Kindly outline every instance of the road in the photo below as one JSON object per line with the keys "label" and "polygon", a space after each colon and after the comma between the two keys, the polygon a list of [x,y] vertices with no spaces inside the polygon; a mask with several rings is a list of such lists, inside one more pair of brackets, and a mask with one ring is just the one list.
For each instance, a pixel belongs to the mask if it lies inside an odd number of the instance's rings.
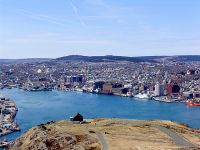
{"label": "road", "polygon": [[108,148],[107,142],[106,141],[101,133],[97,132],[95,132],[99,141],[100,141],[102,146],[102,150],[107,150]]}
{"label": "road", "polygon": [[[189,147],[196,148],[196,146],[183,138],[183,137],[180,136],[175,132],[167,128],[157,124],[151,123],[150,124],[151,126],[156,128],[158,129],[169,136],[170,137],[178,144],[184,147]],[[143,121],[135,121],[133,122],[129,120],[119,120],[117,121],[107,121],[105,122],[112,123],[124,124],[139,125],[144,125],[147,123]],[[96,133],[98,137],[102,144],[103,150],[107,150],[108,147],[106,142],[102,134],[98,133]]]}
{"label": "road", "polygon": [[162,126],[154,124],[151,126],[158,128],[158,129],[166,134],[172,138],[177,144],[187,147],[197,147],[191,143],[187,141],[183,138],[171,130]]}

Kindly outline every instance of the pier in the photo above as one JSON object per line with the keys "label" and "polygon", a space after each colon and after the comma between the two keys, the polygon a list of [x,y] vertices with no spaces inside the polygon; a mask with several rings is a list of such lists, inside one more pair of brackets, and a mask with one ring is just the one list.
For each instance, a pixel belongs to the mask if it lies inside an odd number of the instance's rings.
{"label": "pier", "polygon": [[21,130],[19,126],[15,120],[14,119],[18,110],[16,106],[16,103],[12,100],[3,96],[0,96],[0,136],[5,136],[3,135],[9,134],[16,131],[20,131]]}

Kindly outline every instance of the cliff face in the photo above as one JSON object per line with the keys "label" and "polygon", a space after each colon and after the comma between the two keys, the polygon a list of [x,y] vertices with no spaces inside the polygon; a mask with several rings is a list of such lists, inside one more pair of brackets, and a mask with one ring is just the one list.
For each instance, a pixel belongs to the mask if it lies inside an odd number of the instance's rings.
{"label": "cliff face", "polygon": [[152,121],[138,120],[116,119],[96,119],[92,120],[88,120],[85,124],[79,124],[66,121],[50,122],[46,124],[42,124],[38,126],[32,128],[11,144],[9,148],[11,150],[77,150],[98,150],[102,149],[121,150],[132,149],[137,150],[141,149],[150,150],[170,149],[177,150],[187,150],[192,149],[192,150],[200,148],[200,131],[191,128],[184,125],[168,121]]}
{"label": "cliff face", "polygon": [[32,128],[13,143],[9,149],[16,150],[39,150],[37,149],[44,150],[73,150],[71,149],[78,150],[82,149],[91,150],[100,150],[101,146],[97,139],[97,138],[91,136],[87,133],[78,129],[78,128],[73,131],[71,129],[73,129],[73,124],[67,123],[63,121],[58,122],[54,123],[49,123],[44,125],[40,125]]}

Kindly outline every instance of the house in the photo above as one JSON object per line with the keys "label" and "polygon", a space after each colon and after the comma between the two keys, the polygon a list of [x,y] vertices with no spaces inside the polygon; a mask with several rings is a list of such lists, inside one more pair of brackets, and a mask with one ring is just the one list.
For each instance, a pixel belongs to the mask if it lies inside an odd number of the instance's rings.
{"label": "house", "polygon": [[77,114],[73,116],[75,117],[70,117],[70,121],[77,121],[82,122],[83,120],[83,116],[81,114],[77,113]]}

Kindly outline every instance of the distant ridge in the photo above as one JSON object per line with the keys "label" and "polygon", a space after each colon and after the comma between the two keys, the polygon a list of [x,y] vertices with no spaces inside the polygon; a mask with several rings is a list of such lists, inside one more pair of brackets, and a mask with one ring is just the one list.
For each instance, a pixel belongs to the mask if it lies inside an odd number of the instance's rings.
{"label": "distant ridge", "polygon": [[17,63],[27,63],[42,62],[52,60],[49,58],[25,58],[23,59],[0,59],[0,64],[4,64]]}
{"label": "distant ridge", "polygon": [[172,61],[182,62],[183,61],[200,61],[200,55],[188,55],[170,56],[141,56],[137,57],[119,56],[108,55],[104,56],[91,56],[73,55],[68,55],[70,56],[66,56],[55,59],[55,60],[60,61],[58,60],[65,61],[77,61],[94,62],[110,62],[121,61],[138,62],[157,62],[165,60]]}
{"label": "distant ridge", "polygon": [[92,56],[74,55],[70,55],[68,56],[60,57],[55,59],[47,58],[34,58],[16,59],[0,59],[0,64],[4,64],[19,63],[34,63],[41,62],[62,61],[73,62],[73,61],[92,62],[114,62],[118,61],[137,62],[148,62],[153,63],[165,61],[181,62],[200,61],[200,55],[186,55],[168,56],[140,56],[136,57],[120,56],[109,55],[103,56]]}
{"label": "distant ridge", "polygon": [[157,62],[151,58],[145,57],[135,57],[119,56],[108,55],[104,56],[90,56],[74,55],[68,55],[70,56],[66,56],[58,58],[55,60],[71,61],[77,61],[94,62],[112,62],[121,61],[138,62]]}

